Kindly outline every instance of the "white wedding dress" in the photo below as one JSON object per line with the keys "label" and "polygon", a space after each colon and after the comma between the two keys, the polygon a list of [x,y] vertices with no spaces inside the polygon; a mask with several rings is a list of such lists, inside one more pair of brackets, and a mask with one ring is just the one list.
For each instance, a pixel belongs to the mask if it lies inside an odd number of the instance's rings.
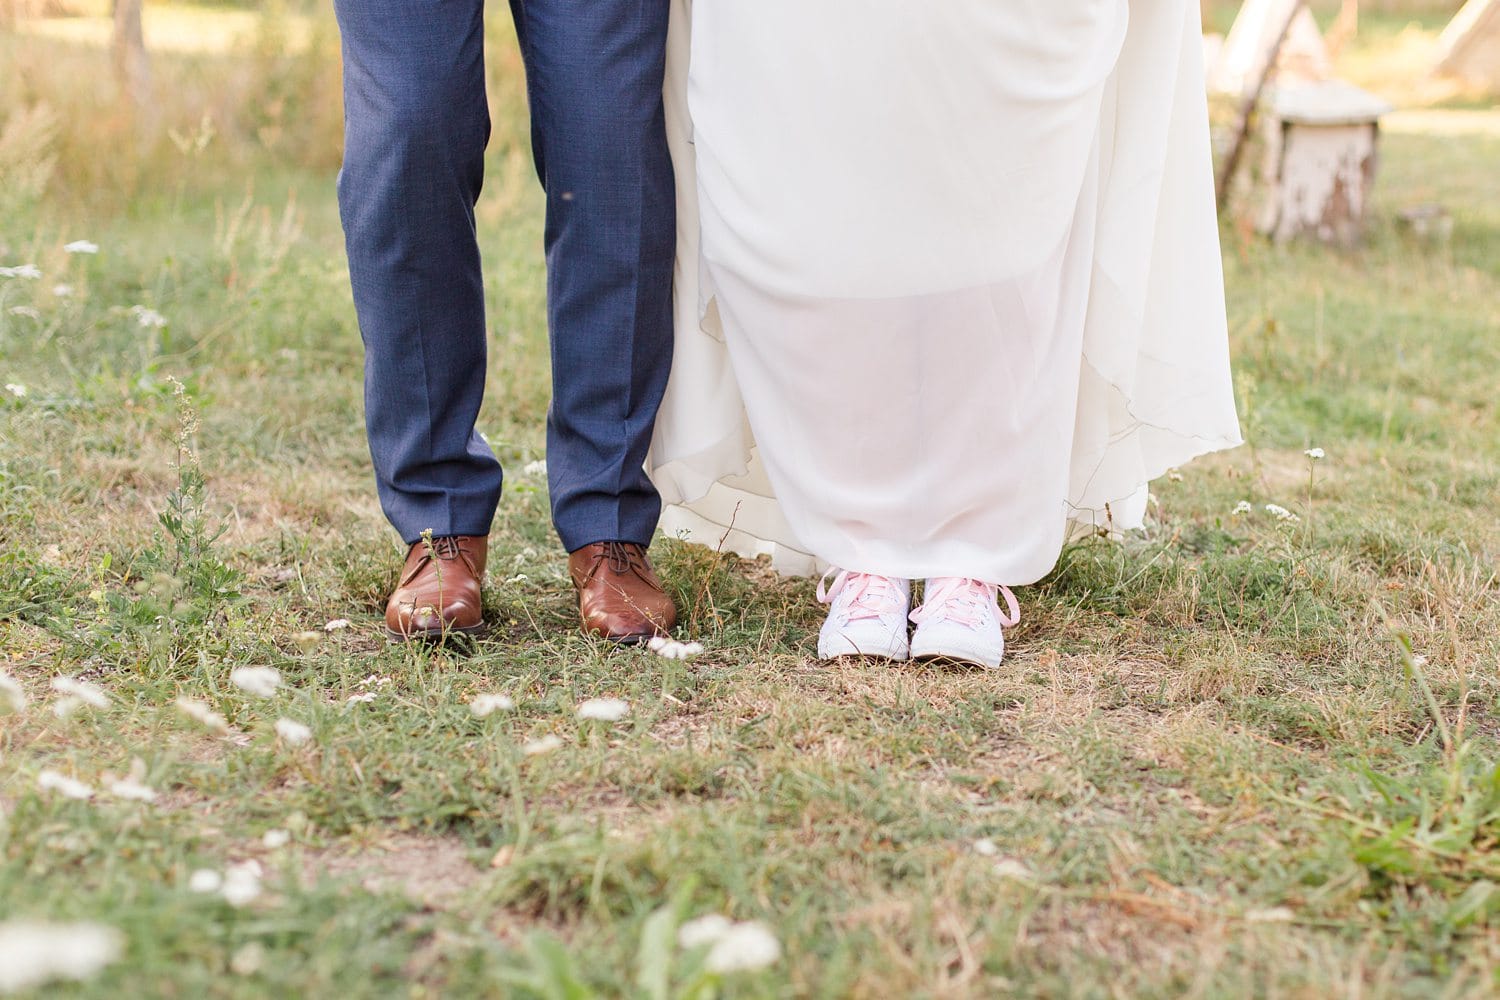
{"label": "white wedding dress", "polygon": [[828,565],[898,577],[963,576],[1006,585],[1030,584],[1051,570],[1073,523],[1116,531],[1142,525],[1150,480],[1198,455],[1240,443],[1230,377],[1196,0],[677,0],[669,46],[667,114],[678,187],[675,359],[647,465],[667,504],[665,532],[749,555],[769,553],[781,571],[806,574]]}

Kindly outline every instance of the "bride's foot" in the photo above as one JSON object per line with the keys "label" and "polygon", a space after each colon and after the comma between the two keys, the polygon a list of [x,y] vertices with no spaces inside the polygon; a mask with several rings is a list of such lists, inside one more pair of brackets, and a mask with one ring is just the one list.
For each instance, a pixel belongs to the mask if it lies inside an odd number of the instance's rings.
{"label": "bride's foot", "polygon": [[[1010,589],[967,578],[942,577],[926,580],[923,604],[911,613],[910,619],[918,625],[909,644],[912,658],[949,660],[991,668],[999,667],[1004,650],[1003,628],[1015,625],[1019,619],[1019,609]],[[1009,617],[1001,617],[996,598],[1003,594],[1007,604]]]}
{"label": "bride's foot", "polygon": [[820,632],[818,654],[821,659],[832,659],[843,656],[863,656],[905,660],[908,656],[907,618],[910,601],[910,583],[903,579],[843,571],[835,577],[831,588],[826,587],[826,576],[817,589],[819,602],[831,604],[827,618]]}

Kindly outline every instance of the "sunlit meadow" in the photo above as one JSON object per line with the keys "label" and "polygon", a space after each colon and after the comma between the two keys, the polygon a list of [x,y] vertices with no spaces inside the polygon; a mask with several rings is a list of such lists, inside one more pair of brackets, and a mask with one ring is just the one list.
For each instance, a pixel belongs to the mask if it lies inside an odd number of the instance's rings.
{"label": "sunlit meadow", "polygon": [[[139,110],[118,103],[101,15],[0,21],[0,989],[91,996],[903,997],[908,996],[1488,996],[1500,991],[1500,610],[1495,599],[1500,556],[1500,115],[1486,98],[1434,88],[1422,62],[1445,15],[1367,15],[1339,56],[1346,73],[1402,105],[1386,122],[1375,218],[1359,251],[1269,247],[1231,216],[1223,230],[1245,447],[1163,478],[1144,535],[1071,546],[1050,578],[1029,589],[1001,671],[818,663],[811,583],[665,538],[655,551],[686,618],[678,644],[617,651],[578,635],[563,559],[547,522],[542,425],[547,398],[539,196],[529,171],[520,69],[503,6],[494,5],[489,70],[496,127],[479,221],[488,277],[491,360],[482,429],[509,468],[486,593],[493,635],[462,652],[386,645],[379,615],[401,554],[375,503],[360,413],[360,361],[332,189],[339,156],[337,36],[326,12],[148,5],[152,101]],[[1416,237],[1398,223],[1403,208],[1438,203],[1454,218],[1447,238]]]}

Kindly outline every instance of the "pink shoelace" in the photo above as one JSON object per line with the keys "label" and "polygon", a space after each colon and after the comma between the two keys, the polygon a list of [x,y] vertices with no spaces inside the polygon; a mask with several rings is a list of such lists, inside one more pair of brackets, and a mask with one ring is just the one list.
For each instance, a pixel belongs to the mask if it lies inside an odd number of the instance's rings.
{"label": "pink shoelace", "polygon": [[827,586],[828,576],[835,571],[831,570],[818,583],[817,598],[820,603],[830,604],[846,590],[850,591],[847,620],[851,621],[878,618],[883,614],[889,613],[897,595],[897,588],[891,579],[883,576],[841,570],[834,579],[831,588]]}
{"label": "pink shoelace", "polygon": [[998,596],[1004,595],[1009,616],[1000,616],[999,621],[1004,628],[1018,624],[1020,615],[1018,603],[1009,588],[966,578],[944,577],[931,580],[922,605],[910,613],[910,621],[917,624],[941,616],[970,628],[975,628],[982,624],[983,616],[987,610],[996,608]]}

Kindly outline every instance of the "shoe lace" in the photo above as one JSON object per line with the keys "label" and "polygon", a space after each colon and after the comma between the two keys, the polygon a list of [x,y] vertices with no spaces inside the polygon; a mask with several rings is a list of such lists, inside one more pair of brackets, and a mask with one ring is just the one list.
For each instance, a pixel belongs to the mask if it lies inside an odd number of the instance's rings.
{"label": "shoe lace", "polygon": [[1017,601],[1009,588],[968,578],[946,577],[931,581],[922,605],[910,613],[910,620],[917,624],[936,618],[943,618],[972,629],[980,626],[988,614],[997,613],[998,596],[1004,595],[1009,615],[997,617],[1004,628],[1018,624],[1020,615]]}
{"label": "shoe lace", "polygon": [[612,572],[619,574],[627,573],[634,569],[638,568],[642,560],[637,547],[618,541],[604,542],[600,557],[600,561],[606,562]]}
{"label": "shoe lace", "polygon": [[439,559],[450,560],[460,558],[462,551],[456,538],[451,536],[443,536],[432,539],[430,545],[431,556]]}
{"label": "shoe lace", "polygon": [[890,577],[839,570],[830,588],[827,584],[829,576],[836,571],[830,569],[819,582],[817,597],[820,603],[829,604],[847,592],[847,599],[841,611],[841,618],[845,622],[878,618],[890,612],[893,601],[897,595],[896,585]]}

